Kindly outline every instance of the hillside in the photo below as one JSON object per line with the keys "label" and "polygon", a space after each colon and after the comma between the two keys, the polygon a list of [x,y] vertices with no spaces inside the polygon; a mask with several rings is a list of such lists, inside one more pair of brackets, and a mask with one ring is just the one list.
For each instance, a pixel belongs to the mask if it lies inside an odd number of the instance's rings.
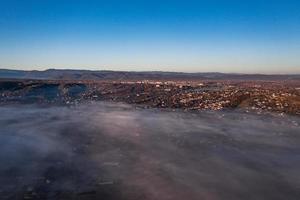
{"label": "hillside", "polygon": [[16,70],[4,69],[0,69],[0,78],[19,79],[41,79],[64,80],[146,80],[144,79],[153,80],[300,80],[300,74],[290,75],[276,75],[254,74],[230,74],[213,72],[209,73],[193,73],[171,72],[150,71],[142,72],[111,71],[106,71],[104,70],[100,71],[78,70],[74,70],[68,69],[66,70],[50,69],[43,71],[39,71],[35,70],[31,71]]}

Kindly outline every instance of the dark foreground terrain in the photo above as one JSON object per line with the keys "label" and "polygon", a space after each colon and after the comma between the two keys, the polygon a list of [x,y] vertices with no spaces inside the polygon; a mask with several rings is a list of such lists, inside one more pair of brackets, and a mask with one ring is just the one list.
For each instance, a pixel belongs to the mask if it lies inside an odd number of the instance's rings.
{"label": "dark foreground terrain", "polygon": [[41,199],[64,200],[68,199],[141,200],[180,200],[184,199],[195,200],[203,199],[208,200],[300,200],[300,119],[296,116],[272,114],[258,114],[235,111],[170,112],[153,109],[137,109],[126,104],[104,103],[82,103],[72,105],[16,104],[1,104],[0,112],[0,199]]}

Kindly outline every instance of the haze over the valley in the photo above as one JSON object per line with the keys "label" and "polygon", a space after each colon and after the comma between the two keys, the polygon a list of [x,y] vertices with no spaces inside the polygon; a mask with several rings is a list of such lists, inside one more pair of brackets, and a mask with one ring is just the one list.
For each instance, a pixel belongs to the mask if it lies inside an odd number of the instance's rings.
{"label": "haze over the valley", "polygon": [[166,112],[155,110],[141,110],[125,104],[97,103],[89,103],[71,107],[24,105],[9,105],[0,107],[0,156],[1,162],[0,169],[1,199],[72,199],[76,198],[85,199],[127,200],[154,199],[170,200],[193,199],[233,200],[246,199],[299,200],[300,156],[299,118],[290,116],[255,115],[236,112],[202,112],[198,113]]}

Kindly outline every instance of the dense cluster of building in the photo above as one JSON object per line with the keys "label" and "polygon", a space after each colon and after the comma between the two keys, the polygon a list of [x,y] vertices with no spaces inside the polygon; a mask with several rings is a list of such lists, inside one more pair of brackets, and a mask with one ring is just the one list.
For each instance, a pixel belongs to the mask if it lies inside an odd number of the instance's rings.
{"label": "dense cluster of building", "polygon": [[98,101],[115,101],[141,105],[147,107],[194,110],[218,110],[238,108],[246,110],[252,110],[258,112],[267,111],[271,111],[295,114],[300,114],[300,82],[283,82],[275,81],[271,82],[261,81],[201,81],[164,81],[109,81],[105,82],[85,81],[70,82],[64,81],[32,81],[30,82],[9,83],[13,85],[7,88],[2,87],[0,100],[1,102],[14,101],[25,101],[48,102],[53,103],[62,102],[68,104],[89,100]]}

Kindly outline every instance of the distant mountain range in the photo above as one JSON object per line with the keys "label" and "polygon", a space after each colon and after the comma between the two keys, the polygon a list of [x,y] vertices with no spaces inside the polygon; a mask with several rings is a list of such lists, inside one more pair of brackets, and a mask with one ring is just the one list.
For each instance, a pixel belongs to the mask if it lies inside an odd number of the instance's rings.
{"label": "distant mountain range", "polygon": [[233,74],[212,72],[210,73],[194,73],[172,72],[165,72],[155,71],[139,72],[117,71],[105,71],[107,70],[99,71],[82,70],[62,69],[50,69],[43,71],[31,70],[33,71],[16,70],[4,69],[0,69],[0,78],[17,79],[40,79],[63,80],[200,80],[265,80],[300,80],[300,74],[265,75],[266,74]]}

